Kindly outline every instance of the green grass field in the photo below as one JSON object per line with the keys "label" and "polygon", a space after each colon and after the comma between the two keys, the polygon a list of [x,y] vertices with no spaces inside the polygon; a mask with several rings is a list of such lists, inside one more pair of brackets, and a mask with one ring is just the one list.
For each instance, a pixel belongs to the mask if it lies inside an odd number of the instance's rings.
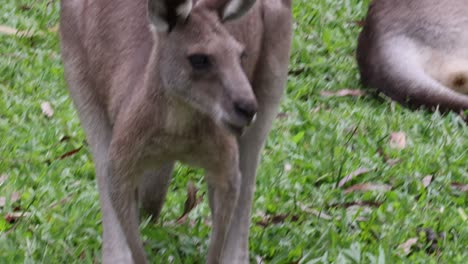
{"label": "green grass field", "polygon": [[[452,113],[444,115],[422,111],[411,111],[369,92],[362,96],[324,96],[324,91],[361,88],[354,55],[359,26],[356,22],[364,17],[369,0],[294,0],[295,33],[287,93],[263,154],[263,161],[259,171],[250,242],[251,263],[464,263],[468,257],[468,198],[466,187],[468,180],[468,127],[459,115]],[[101,225],[98,197],[90,154],[64,82],[56,28],[58,21],[59,1],[3,0],[0,9],[0,25],[30,32],[25,36],[11,35],[0,27],[0,78],[0,263],[100,263]],[[209,235],[209,213],[204,182],[200,171],[180,166],[176,171],[161,218],[156,224],[148,220],[142,222],[142,235],[151,263],[203,263]],[[183,211],[189,182],[193,182],[203,200],[190,214],[186,223],[176,223]],[[40,105],[48,101],[55,112],[52,117],[45,117]],[[342,179],[356,171],[367,171],[340,185]]]}

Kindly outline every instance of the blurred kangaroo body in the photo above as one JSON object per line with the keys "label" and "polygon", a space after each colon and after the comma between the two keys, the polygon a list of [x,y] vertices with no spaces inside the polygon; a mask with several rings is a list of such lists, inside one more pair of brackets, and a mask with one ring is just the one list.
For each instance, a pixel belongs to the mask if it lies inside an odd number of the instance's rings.
{"label": "blurred kangaroo body", "polygon": [[376,0],[371,3],[366,20],[358,41],[357,58],[363,84],[381,91],[391,98],[403,104],[414,106],[423,106],[445,110],[459,110],[468,109],[468,0]]}
{"label": "blurred kangaroo body", "polygon": [[206,169],[213,228],[206,263],[249,263],[248,240],[251,207],[259,155],[276,114],[286,81],[292,28],[291,0],[84,0],[62,0],[60,33],[65,73],[71,96],[77,109],[90,146],[96,168],[103,220],[103,263],[147,263],[146,256],[139,235],[138,202],[156,218],[162,208],[175,160]]}

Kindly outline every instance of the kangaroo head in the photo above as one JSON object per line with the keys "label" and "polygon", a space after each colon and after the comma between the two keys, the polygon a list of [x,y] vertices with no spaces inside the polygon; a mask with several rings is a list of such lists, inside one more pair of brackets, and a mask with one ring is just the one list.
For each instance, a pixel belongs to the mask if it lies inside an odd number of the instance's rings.
{"label": "kangaroo head", "polygon": [[216,122],[237,133],[252,121],[257,111],[257,102],[251,86],[242,66],[245,53],[244,48],[228,31],[224,25],[225,21],[240,17],[252,6],[255,0],[149,0],[149,17],[154,27],[157,41],[157,70],[163,87],[168,93],[178,97],[195,109],[209,116]]}

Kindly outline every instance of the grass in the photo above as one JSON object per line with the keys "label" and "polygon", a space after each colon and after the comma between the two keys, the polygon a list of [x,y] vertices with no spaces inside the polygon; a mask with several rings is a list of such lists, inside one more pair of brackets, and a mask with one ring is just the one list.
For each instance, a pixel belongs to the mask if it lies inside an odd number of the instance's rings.
{"label": "grass", "polygon": [[[461,117],[452,113],[446,115],[406,109],[385,99],[370,95],[359,97],[323,97],[320,91],[360,88],[354,53],[359,26],[353,22],[365,16],[368,1],[295,0],[294,4],[295,34],[290,68],[299,74],[291,74],[279,117],[267,142],[258,176],[250,243],[252,262],[273,263],[463,263],[468,256],[467,193],[452,187],[456,183],[466,184],[468,180],[468,129]],[[35,33],[31,38],[0,34],[0,183],[0,197],[5,198],[5,205],[0,208],[0,263],[93,263],[100,260],[101,231],[99,206],[91,158],[81,129],[65,88],[57,35],[54,29],[58,22],[59,1],[3,0],[0,24]],[[156,225],[147,220],[142,223],[142,234],[150,260],[157,263],[202,263],[207,248],[209,212],[206,199],[190,213],[188,223],[176,225],[175,220],[182,214],[188,181],[192,181],[202,195],[206,191],[200,171],[178,166],[161,219]],[[391,133],[400,131],[406,135],[406,145],[403,149],[393,148],[389,142]],[[347,187],[364,183],[374,186],[392,186],[389,190],[344,191]],[[355,178],[340,188],[337,184],[341,179],[359,168],[369,168],[369,172]],[[46,118],[41,111],[41,102],[50,102],[56,112],[52,118]],[[398,246],[412,238],[418,239],[405,255]],[[432,175],[432,182],[426,188],[422,178]],[[77,153],[61,156],[84,145]],[[10,196],[19,193],[19,201],[12,201]],[[24,212],[21,218],[15,219],[14,212]],[[396,164],[390,164],[389,160],[399,159]]]}

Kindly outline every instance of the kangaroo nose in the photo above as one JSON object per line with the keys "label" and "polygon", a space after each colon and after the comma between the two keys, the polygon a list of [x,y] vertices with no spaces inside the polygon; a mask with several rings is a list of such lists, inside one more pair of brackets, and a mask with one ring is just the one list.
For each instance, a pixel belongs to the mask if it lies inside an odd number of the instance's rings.
{"label": "kangaroo nose", "polygon": [[248,123],[249,124],[253,121],[257,112],[257,105],[255,101],[245,100],[239,100],[241,101],[234,102],[234,107],[235,111],[241,118],[245,119]]}

